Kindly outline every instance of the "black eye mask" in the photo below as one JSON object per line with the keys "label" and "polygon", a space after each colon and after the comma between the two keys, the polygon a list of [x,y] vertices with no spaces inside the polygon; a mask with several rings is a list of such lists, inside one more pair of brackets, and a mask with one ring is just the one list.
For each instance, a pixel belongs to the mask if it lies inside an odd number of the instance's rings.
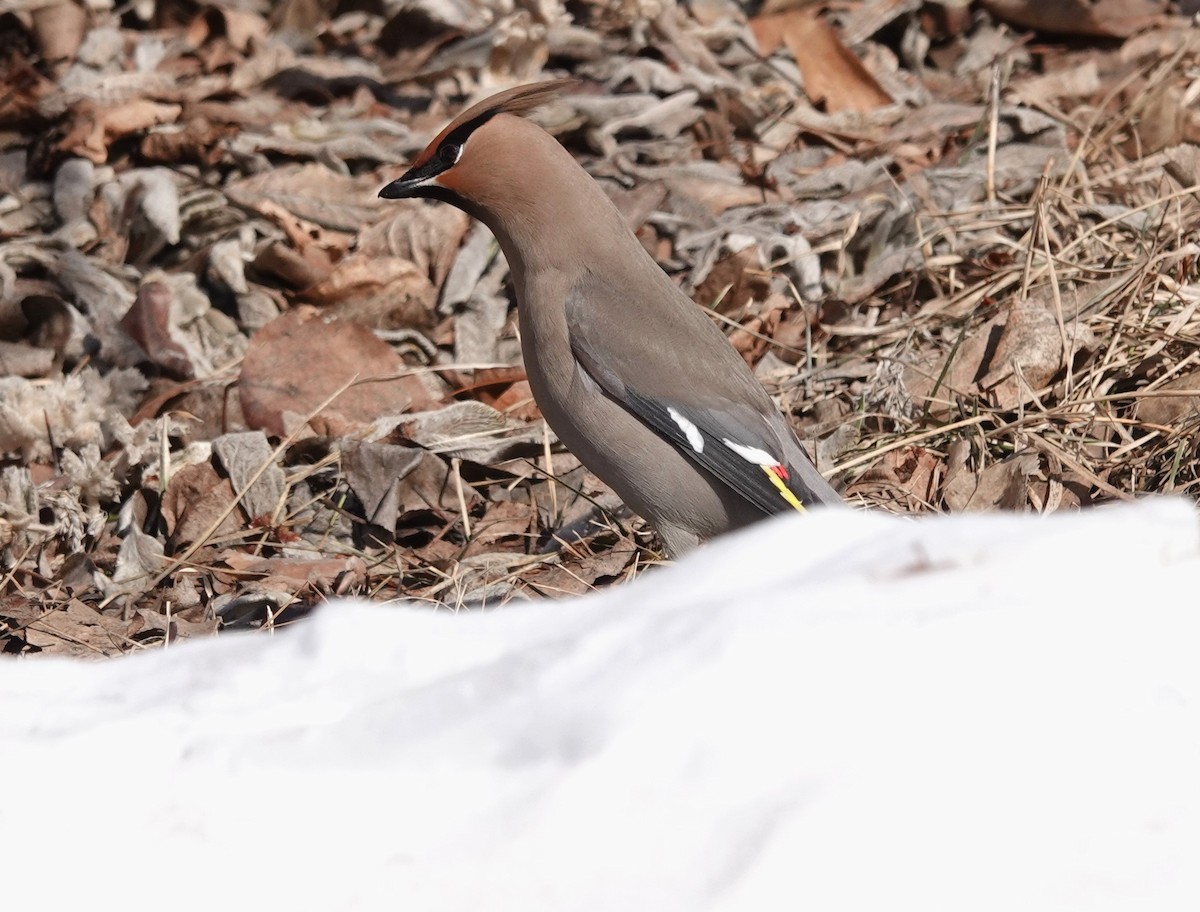
{"label": "black eye mask", "polygon": [[379,194],[380,198],[391,199],[418,197],[437,199],[457,204],[456,200],[447,199],[447,190],[434,186],[427,186],[426,182],[453,167],[461,158],[467,141],[471,134],[495,115],[496,111],[488,111],[460,125],[448,134],[439,145],[437,151],[423,164],[410,170],[397,180],[384,187]]}

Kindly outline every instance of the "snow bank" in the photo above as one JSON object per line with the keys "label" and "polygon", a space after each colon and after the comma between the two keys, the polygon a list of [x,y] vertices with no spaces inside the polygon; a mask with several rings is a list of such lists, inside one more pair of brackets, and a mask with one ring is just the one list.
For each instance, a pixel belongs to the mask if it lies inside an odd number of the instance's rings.
{"label": "snow bank", "polygon": [[845,512],[779,520],[717,544],[674,567],[595,597],[455,615],[416,608],[339,603],[286,634],[231,636],[99,665],[54,661],[0,661],[0,846],[7,908],[66,908],[69,902],[129,909],[468,910],[827,910],[1200,909],[1200,522],[1187,503],[1161,500],[1064,517],[963,517],[916,522]]}

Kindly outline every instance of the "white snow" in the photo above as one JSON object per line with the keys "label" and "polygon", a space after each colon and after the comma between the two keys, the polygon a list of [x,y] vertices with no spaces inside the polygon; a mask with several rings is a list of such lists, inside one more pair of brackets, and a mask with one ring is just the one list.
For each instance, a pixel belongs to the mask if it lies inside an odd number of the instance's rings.
{"label": "white snow", "polygon": [[227,636],[97,665],[54,660],[0,661],[0,859],[4,907],[205,910],[681,910],[1189,910],[1200,908],[1200,521],[1184,501],[1158,500],[1060,517],[961,517],[915,522],[842,510],[783,518],[713,545],[676,566],[591,598],[453,615],[424,608],[337,603],[287,633]]}

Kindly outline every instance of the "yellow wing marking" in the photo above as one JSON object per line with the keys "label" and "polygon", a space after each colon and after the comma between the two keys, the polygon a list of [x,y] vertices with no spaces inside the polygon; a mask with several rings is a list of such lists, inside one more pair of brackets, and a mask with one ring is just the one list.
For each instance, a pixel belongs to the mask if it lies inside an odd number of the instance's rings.
{"label": "yellow wing marking", "polygon": [[786,502],[796,510],[800,512],[806,512],[806,508],[778,475],[777,476],[770,466],[761,466],[771,482]]}

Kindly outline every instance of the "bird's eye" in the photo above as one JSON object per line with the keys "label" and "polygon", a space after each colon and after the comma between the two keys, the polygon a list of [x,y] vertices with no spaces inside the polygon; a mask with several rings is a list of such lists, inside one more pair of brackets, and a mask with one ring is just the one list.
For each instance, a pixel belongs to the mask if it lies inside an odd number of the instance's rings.
{"label": "bird's eye", "polygon": [[463,148],[461,145],[452,143],[442,145],[439,149],[438,155],[441,161],[448,165],[456,164],[461,156]]}

